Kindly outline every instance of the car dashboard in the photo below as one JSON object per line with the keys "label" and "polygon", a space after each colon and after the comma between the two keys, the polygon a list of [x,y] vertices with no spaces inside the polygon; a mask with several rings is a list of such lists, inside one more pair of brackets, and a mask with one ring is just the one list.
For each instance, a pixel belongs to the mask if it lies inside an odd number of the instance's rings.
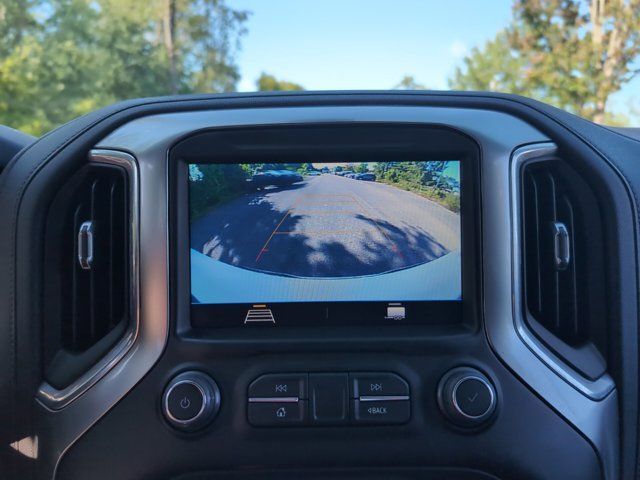
{"label": "car dashboard", "polygon": [[[0,240],[2,261],[0,302],[9,343],[0,348],[10,372],[0,401],[7,413],[7,460],[22,478],[170,478],[191,479],[296,478],[635,479],[638,417],[637,202],[640,143],[625,131],[614,131],[522,97],[486,93],[308,92],[158,98],[124,102],[73,121],[22,150],[0,176],[0,214],[7,219]],[[403,181],[414,167],[442,182],[417,190]]]}

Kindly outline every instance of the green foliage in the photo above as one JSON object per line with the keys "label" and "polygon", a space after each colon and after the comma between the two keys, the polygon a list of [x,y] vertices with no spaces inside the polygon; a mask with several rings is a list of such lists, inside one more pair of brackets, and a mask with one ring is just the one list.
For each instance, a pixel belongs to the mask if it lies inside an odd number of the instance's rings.
{"label": "green foliage", "polygon": [[483,90],[498,91],[532,96],[536,94],[522,78],[520,74],[524,66],[524,61],[517,53],[513,52],[508,43],[506,32],[502,31],[493,39],[486,42],[482,48],[474,47],[468,56],[463,59],[464,66],[457,68],[449,82],[452,88],[462,90]]}
{"label": "green foliage", "polygon": [[256,82],[256,86],[258,91],[301,91],[305,89],[300,85],[289,81],[279,80],[272,75],[263,72],[260,76]]}
{"label": "green foliage", "polygon": [[[314,170],[311,164],[293,163],[259,163],[251,165],[256,171],[279,170],[299,171],[303,169],[309,168],[309,170]],[[305,167],[306,164],[309,167]]]}
{"label": "green foliage", "polygon": [[303,174],[308,174],[309,172],[313,172],[318,170],[313,167],[312,163],[301,163],[303,164],[299,164],[299,167],[295,170],[299,173],[305,175]]}
{"label": "green foliage", "polygon": [[[513,18],[511,24],[481,48],[474,48],[449,81],[452,88],[466,90],[489,90],[521,94],[541,100],[598,122],[605,122],[613,116],[606,110],[608,98],[640,72],[636,64],[640,58],[640,0],[517,0],[513,8]],[[624,119],[616,118],[616,124]]]}
{"label": "green foliage", "polygon": [[245,165],[229,164],[203,164],[201,165],[190,165],[189,173],[190,181],[190,209],[192,218],[196,218],[202,215],[215,206],[236,197],[245,191],[246,180],[251,174]]}
{"label": "green foliage", "polygon": [[391,184],[403,189],[413,192],[439,203],[450,210],[458,213],[460,209],[459,184],[457,180],[448,176],[444,173],[448,165],[447,161],[432,161],[428,162],[384,162],[376,163],[374,169],[378,181]]}
{"label": "green foliage", "polygon": [[354,171],[356,173],[366,173],[370,170],[368,170],[368,165],[365,163],[360,163],[355,166]]}
{"label": "green foliage", "polygon": [[224,0],[154,0],[135,2],[123,0],[0,0],[0,123],[37,135],[87,112],[123,99],[177,93],[232,91],[239,77],[234,58],[249,13],[228,8]]}
{"label": "green foliage", "polygon": [[460,198],[459,194],[445,193],[443,197],[441,198],[440,203],[446,208],[456,213],[460,211]]}
{"label": "green foliage", "polygon": [[7,55],[20,44],[23,38],[33,32],[37,28],[37,23],[32,13],[33,9],[39,6],[41,2],[34,0],[0,0],[0,40],[0,58]]}
{"label": "green foliage", "polygon": [[427,88],[426,86],[416,81],[414,77],[410,75],[405,75],[398,84],[394,85],[393,89],[398,90],[426,90]]}

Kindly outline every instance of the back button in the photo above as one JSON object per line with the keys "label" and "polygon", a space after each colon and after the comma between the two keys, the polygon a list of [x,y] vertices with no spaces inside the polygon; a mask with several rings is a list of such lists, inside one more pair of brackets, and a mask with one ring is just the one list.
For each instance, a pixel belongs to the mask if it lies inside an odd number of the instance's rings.
{"label": "back button", "polygon": [[379,401],[369,401],[353,400],[353,422],[361,424],[378,424],[382,425],[401,424],[408,422],[410,419],[411,413],[409,400]]}

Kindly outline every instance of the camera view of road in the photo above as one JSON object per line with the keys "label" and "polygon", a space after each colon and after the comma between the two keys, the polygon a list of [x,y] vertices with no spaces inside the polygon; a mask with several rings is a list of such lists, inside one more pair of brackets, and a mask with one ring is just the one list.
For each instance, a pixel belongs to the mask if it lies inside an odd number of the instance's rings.
{"label": "camera view of road", "polygon": [[305,177],[303,181],[286,186],[273,187],[245,194],[217,206],[191,224],[191,248],[227,264],[253,270],[281,275],[322,278],[353,277],[378,274],[406,268],[429,262],[460,248],[460,216],[438,204],[411,192],[387,184],[360,180],[329,174]]}

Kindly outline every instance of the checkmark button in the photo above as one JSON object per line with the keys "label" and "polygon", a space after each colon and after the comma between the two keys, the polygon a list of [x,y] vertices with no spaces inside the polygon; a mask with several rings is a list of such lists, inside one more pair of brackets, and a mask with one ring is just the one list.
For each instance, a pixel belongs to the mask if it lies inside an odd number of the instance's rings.
{"label": "checkmark button", "polygon": [[454,389],[453,394],[455,403],[461,412],[470,417],[479,417],[485,414],[492,407],[493,401],[493,394],[487,383],[476,377],[468,377],[461,380]]}

